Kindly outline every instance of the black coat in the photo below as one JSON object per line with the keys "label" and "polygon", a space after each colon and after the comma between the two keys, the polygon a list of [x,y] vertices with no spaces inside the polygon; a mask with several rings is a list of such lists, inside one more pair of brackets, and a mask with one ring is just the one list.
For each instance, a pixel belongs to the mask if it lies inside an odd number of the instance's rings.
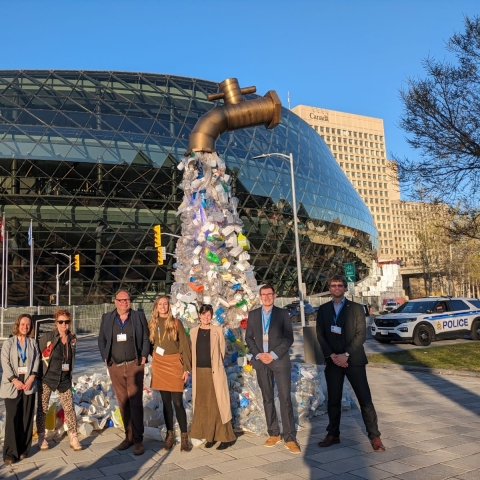
{"label": "black coat", "polygon": [[[137,365],[141,364],[142,357],[148,358],[150,351],[149,331],[147,321],[143,312],[131,310],[130,315],[130,320],[133,326],[133,334],[135,346]],[[113,327],[117,314],[116,310],[109,313],[103,314],[100,327],[98,341],[99,350],[103,360],[109,363],[111,359],[111,354]]]}
{"label": "black coat", "polygon": [[[268,332],[269,338],[269,352],[273,351],[279,358],[273,361],[272,367],[286,367],[290,368],[291,363],[290,360],[289,350],[294,341],[292,325],[288,312],[273,305],[273,308]],[[255,369],[262,367],[263,363],[254,358],[260,353],[264,353],[263,346],[262,307],[249,312],[246,333],[246,341],[249,351],[252,355],[252,364]]]}
{"label": "black coat", "polygon": [[322,305],[318,308],[316,327],[317,337],[325,357],[327,361],[333,361],[328,358],[332,353],[339,354],[348,352],[350,356],[347,362],[353,366],[367,365],[368,361],[364,349],[364,345],[366,338],[366,320],[364,310],[362,305],[346,299],[343,307],[337,320],[337,324],[342,330],[342,334],[336,334],[331,331],[331,326],[335,325],[334,320],[335,313],[332,301]]}

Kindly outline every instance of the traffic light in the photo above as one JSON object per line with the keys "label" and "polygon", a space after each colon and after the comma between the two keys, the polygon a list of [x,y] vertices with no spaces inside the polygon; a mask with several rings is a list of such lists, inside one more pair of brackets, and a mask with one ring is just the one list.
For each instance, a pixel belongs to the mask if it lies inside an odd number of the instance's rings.
{"label": "traffic light", "polygon": [[75,254],[74,257],[74,267],[75,271],[80,271],[80,254]]}
{"label": "traffic light", "polygon": [[160,248],[161,246],[161,227],[160,225],[156,225],[153,227],[154,233],[154,245],[156,248]]}
{"label": "traffic light", "polygon": [[163,265],[164,257],[165,256],[164,253],[165,247],[158,247],[157,250],[157,264],[159,265]]}

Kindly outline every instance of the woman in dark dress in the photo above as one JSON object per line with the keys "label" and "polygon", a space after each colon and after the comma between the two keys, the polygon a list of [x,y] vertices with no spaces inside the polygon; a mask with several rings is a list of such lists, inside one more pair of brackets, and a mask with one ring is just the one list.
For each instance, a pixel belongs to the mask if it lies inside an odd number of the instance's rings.
{"label": "woman in dark dress", "polygon": [[163,410],[167,432],[163,446],[163,450],[170,450],[175,443],[172,401],[174,406],[181,433],[181,452],[191,452],[192,446],[188,438],[186,413],[183,403],[183,390],[191,368],[191,351],[188,338],[182,323],[173,317],[168,297],[162,295],[155,302],[149,324],[150,342],[153,346],[152,355],[152,379],[151,388],[160,391],[163,404]]}
{"label": "woman in dark dress", "polygon": [[213,314],[213,309],[211,305],[202,305],[199,311],[200,325],[192,329],[190,333],[192,344],[192,389],[194,414],[190,434],[191,438],[206,439],[205,448],[211,448],[217,441],[221,442],[216,450],[224,450],[234,443],[236,439],[231,422],[232,417],[230,403],[230,397],[227,378],[223,362],[225,354],[225,339],[222,327],[210,325]]}

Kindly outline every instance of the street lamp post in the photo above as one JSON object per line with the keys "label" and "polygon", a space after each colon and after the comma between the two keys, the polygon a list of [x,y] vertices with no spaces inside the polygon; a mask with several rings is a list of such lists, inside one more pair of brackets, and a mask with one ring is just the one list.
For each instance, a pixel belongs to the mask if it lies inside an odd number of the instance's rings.
{"label": "street lamp post", "polygon": [[303,287],[301,265],[300,249],[299,244],[298,226],[297,215],[296,196],[294,175],[293,154],[291,153],[288,155],[280,153],[269,153],[267,154],[263,154],[253,157],[254,159],[263,158],[274,156],[289,160],[290,168],[292,191],[292,198],[294,218],[294,230],[296,254],[297,274],[299,297],[300,309],[301,323],[302,327],[305,327],[305,314],[303,294]]}
{"label": "street lamp post", "polygon": [[72,260],[72,256],[61,252],[52,252],[52,254],[58,255],[62,255],[68,259],[68,266],[59,274],[59,266],[57,263],[56,284],[56,305],[59,306],[59,279],[62,274],[68,269],[69,273],[68,286],[69,287],[68,292],[68,305],[71,306],[71,274]]}

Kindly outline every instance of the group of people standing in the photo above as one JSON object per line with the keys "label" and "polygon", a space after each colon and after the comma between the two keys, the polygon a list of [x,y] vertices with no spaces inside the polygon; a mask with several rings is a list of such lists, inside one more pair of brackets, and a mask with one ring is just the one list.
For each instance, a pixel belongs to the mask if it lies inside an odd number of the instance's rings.
{"label": "group of people standing", "polygon": [[[133,446],[133,454],[138,455],[144,454],[142,393],[143,389],[143,367],[150,353],[152,357],[151,389],[159,390],[162,398],[164,418],[167,431],[163,449],[170,450],[175,445],[174,424],[174,410],[181,432],[181,452],[189,452],[193,448],[189,438],[206,439],[205,448],[211,448],[218,442],[217,450],[224,450],[231,446],[236,440],[231,421],[232,417],[227,376],[224,366],[225,338],[222,327],[212,325],[213,309],[211,305],[202,305],[199,310],[199,325],[190,330],[189,339],[181,322],[173,317],[168,297],[160,296],[154,304],[151,318],[148,323],[143,313],[130,309],[130,297],[128,291],[120,290],[115,295],[116,310],[102,316],[98,341],[100,353],[108,369],[125,428],[125,438],[117,448],[122,451]],[[274,379],[279,391],[281,412],[283,421],[285,446],[293,453],[300,453],[300,448],[296,440],[292,405],[290,397],[291,386],[289,349],[293,343],[293,331],[287,311],[274,307],[275,294],[272,287],[264,286],[259,290],[264,308],[250,312],[247,327],[246,337],[263,396],[269,436],[265,446],[272,447],[281,440],[279,426],[274,404]],[[183,390],[190,371],[192,375],[192,391],[193,417],[190,432],[187,431],[187,419],[183,401]]]}
{"label": "group of people standing", "polygon": [[[206,440],[205,448],[210,448],[219,441],[218,450],[226,450],[236,439],[232,426],[228,383],[223,363],[225,352],[225,340],[221,327],[211,325],[213,310],[210,305],[202,305],[199,310],[200,324],[191,330],[189,339],[182,323],[173,317],[168,297],[162,295],[154,303],[151,319],[148,323],[143,313],[130,309],[130,297],[128,291],[120,290],[115,297],[116,309],[102,317],[98,342],[102,357],[107,365],[125,429],[125,438],[117,448],[122,451],[133,446],[133,454],[138,455],[144,454],[143,437],[143,411],[142,400],[144,364],[150,354],[152,355],[151,376],[151,388],[159,391],[162,399],[165,423],[167,431],[163,449],[170,450],[175,445],[174,424],[174,410],[181,432],[181,452],[190,452],[192,447],[189,437]],[[192,372],[194,416],[189,436],[187,428],[187,417],[183,402],[183,391],[190,372]]]}
{"label": "group of people standing", "polygon": [[[149,323],[143,312],[132,310],[129,292],[122,289],[115,293],[115,310],[102,316],[98,340],[100,353],[107,367],[124,425],[125,438],[116,449],[125,450],[133,446],[134,455],[144,454],[143,437],[144,431],[142,398],[144,383],[144,366],[150,354],[152,358],[151,388],[160,391],[167,434],[162,448],[169,451],[175,445],[174,412],[181,432],[181,452],[189,452],[193,448],[189,438],[206,439],[205,447],[210,448],[220,441],[217,450],[223,450],[235,443],[227,375],[224,367],[225,339],[222,327],[212,325],[213,309],[211,305],[202,305],[199,310],[199,325],[191,329],[188,336],[182,323],[173,316],[168,297],[162,296],[155,301]],[[38,342],[33,338],[33,324],[30,315],[20,315],[14,325],[13,335],[2,344],[1,359],[3,372],[0,389],[0,397],[5,398],[6,418],[3,456],[5,464],[11,464],[28,456],[32,441],[35,394],[38,390],[36,423],[40,450],[47,450],[49,445],[45,435],[45,421],[52,392],[57,392],[68,429],[70,445],[75,451],[82,449],[78,436],[72,392],[72,374],[75,360],[76,338],[70,328],[71,316],[68,311],[58,310],[54,314],[55,328],[41,336]],[[328,393],[328,417],[327,435],[319,444],[320,448],[340,443],[341,396],[345,376],[349,379],[359,402],[363,419],[375,451],[384,451],[365,371],[367,360],[364,350],[366,324],[363,307],[344,298],[346,282],[344,277],[336,275],[328,279],[332,301],[319,307],[316,327],[317,337],[326,359],[325,375]],[[249,312],[246,333],[246,341],[262,395],[268,434],[264,447],[272,447],[283,440],[285,447],[294,455],[301,452],[296,436],[291,393],[291,365],[289,351],[294,341],[292,325],[287,311],[274,306],[276,295],[270,284],[260,287],[261,308]],[[192,377],[193,422],[189,433],[182,391],[191,371]],[[274,401],[274,384],[277,388],[283,429],[282,439]]]}

